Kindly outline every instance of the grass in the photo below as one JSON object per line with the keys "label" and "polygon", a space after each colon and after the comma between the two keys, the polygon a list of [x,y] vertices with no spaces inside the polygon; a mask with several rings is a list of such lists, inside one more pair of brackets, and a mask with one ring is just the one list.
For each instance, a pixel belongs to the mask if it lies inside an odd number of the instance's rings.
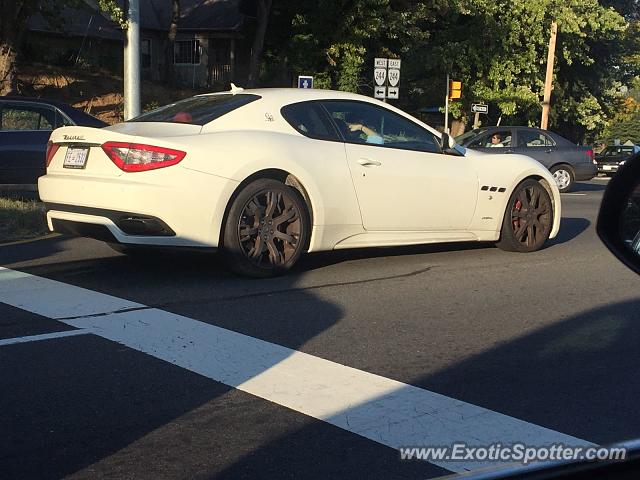
{"label": "grass", "polygon": [[0,197],[0,244],[10,242],[34,238],[41,236],[48,233],[45,211],[43,204],[34,200],[19,199],[15,199]]}

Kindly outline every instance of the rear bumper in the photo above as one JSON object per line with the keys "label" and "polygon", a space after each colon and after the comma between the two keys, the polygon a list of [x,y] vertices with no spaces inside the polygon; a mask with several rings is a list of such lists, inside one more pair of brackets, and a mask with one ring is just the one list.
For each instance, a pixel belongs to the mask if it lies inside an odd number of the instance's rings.
{"label": "rear bumper", "polygon": [[617,163],[598,163],[597,168],[599,173],[609,174],[617,172],[619,168],[619,164]]}
{"label": "rear bumper", "polygon": [[[165,222],[158,218],[146,215],[145,216],[133,213],[69,205],[45,203],[45,207],[46,211],[73,213],[82,215],[109,219],[113,224],[122,234],[132,236],[149,236],[170,237],[175,236],[175,233]],[[102,234],[99,233],[102,229],[87,228],[87,223],[68,220],[57,219],[55,215],[52,218],[52,230],[59,233],[64,233],[101,239]],[[96,231],[96,236],[90,233]]]}
{"label": "rear bumper", "polygon": [[583,163],[573,164],[574,170],[575,180],[579,181],[583,181],[590,180],[596,176],[598,172],[598,166],[590,162]]}
{"label": "rear bumper", "polygon": [[39,179],[39,193],[47,209],[47,220],[50,230],[124,244],[151,245],[174,247],[217,247],[222,219],[227,202],[237,185],[234,181],[181,168],[171,168],[164,171],[125,175],[116,178],[82,177],[75,175],[49,174]]}

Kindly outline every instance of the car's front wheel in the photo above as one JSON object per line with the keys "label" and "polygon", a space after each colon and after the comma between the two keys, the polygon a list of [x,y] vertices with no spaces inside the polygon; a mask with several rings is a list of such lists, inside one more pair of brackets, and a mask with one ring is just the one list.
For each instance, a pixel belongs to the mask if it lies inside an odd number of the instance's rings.
{"label": "car's front wheel", "polygon": [[571,168],[565,165],[557,165],[550,170],[557,185],[560,192],[563,193],[569,192],[572,188],[574,184],[575,178],[574,174]]}
{"label": "car's front wheel", "polygon": [[306,247],[310,234],[311,226],[304,199],[297,190],[278,181],[270,179],[259,179],[245,186],[235,198],[230,206],[224,227],[222,250],[223,257],[229,268],[237,273],[248,276],[262,278],[274,276],[285,273],[297,262]]}
{"label": "car's front wheel", "polygon": [[540,249],[549,237],[553,223],[553,209],[551,199],[546,189],[536,180],[530,179],[522,182],[514,191],[509,200],[503,221],[500,240],[496,245],[505,251],[530,252]]}

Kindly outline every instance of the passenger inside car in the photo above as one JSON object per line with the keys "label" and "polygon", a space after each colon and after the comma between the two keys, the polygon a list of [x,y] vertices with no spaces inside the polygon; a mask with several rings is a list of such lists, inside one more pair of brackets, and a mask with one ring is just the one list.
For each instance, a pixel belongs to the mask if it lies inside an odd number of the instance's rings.
{"label": "passenger inside car", "polygon": [[490,141],[484,146],[489,147],[507,147],[511,146],[511,136],[506,134],[502,132],[496,132],[490,137]]}

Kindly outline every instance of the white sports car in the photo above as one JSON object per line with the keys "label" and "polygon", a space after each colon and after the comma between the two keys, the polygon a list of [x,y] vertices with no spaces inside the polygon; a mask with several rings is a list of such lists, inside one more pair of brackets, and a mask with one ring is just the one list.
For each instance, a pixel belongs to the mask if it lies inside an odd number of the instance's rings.
{"label": "white sports car", "polygon": [[305,251],[466,241],[496,241],[501,249],[525,252],[535,251],[560,230],[560,195],[552,176],[542,165],[525,155],[485,154],[466,150],[441,133],[393,106],[361,95],[325,90],[285,89],[244,90],[234,86],[230,92],[195,96],[154,110],[127,122],[103,128],[62,127],[52,133],[47,154],[47,174],[39,179],[39,193],[46,206],[49,228],[53,231],[102,239],[126,254],[142,246],[199,247],[218,249],[232,270],[251,276],[270,276],[289,270]]}

